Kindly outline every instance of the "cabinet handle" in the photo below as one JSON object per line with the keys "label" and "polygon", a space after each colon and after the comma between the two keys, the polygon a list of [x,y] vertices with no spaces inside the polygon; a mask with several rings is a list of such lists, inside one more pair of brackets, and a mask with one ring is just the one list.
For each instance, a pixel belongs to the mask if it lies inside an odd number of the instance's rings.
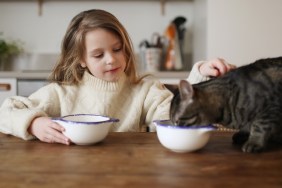
{"label": "cabinet handle", "polygon": [[7,83],[8,84],[4,83],[5,84],[0,83],[0,91],[7,91],[11,90],[11,85]]}

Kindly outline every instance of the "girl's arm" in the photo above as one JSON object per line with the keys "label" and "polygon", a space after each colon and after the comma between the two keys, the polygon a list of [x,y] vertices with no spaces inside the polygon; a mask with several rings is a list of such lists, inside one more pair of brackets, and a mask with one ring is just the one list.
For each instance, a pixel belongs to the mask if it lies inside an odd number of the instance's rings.
{"label": "girl's arm", "polygon": [[60,115],[60,103],[58,97],[54,88],[52,85],[48,85],[33,93],[30,97],[14,96],[6,99],[2,105],[0,109],[0,119],[1,117],[0,126],[0,132],[13,135],[21,138],[27,140],[34,139],[36,135],[31,134],[27,131],[35,118],[42,117],[55,116]]}
{"label": "girl's arm", "polygon": [[236,68],[236,66],[228,63],[223,59],[219,58],[218,58],[207,61],[202,61],[195,63],[187,79],[190,83],[195,84],[204,81],[208,80],[211,77],[216,77],[220,76],[224,74],[232,69]]}
{"label": "girl's arm", "polygon": [[155,132],[156,128],[154,124],[153,125],[153,120],[164,120],[169,119],[169,112],[171,100],[173,96],[173,94],[168,90],[165,87],[161,82],[157,81],[155,81],[151,86],[149,89],[144,102],[144,109],[146,116],[145,120],[145,124],[149,127],[149,131],[151,132]]}

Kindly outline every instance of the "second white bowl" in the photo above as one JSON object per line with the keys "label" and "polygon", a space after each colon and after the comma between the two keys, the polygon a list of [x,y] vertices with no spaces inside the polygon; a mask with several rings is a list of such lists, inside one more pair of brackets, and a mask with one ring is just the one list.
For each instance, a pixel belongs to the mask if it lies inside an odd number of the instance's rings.
{"label": "second white bowl", "polygon": [[175,152],[183,153],[186,152],[190,152],[201,149],[202,148],[208,143],[210,136],[211,131],[217,128],[211,125],[198,127],[191,127],[177,126],[173,125],[171,121],[169,120],[157,120],[153,122],[156,126],[157,136],[161,144],[165,147]]}

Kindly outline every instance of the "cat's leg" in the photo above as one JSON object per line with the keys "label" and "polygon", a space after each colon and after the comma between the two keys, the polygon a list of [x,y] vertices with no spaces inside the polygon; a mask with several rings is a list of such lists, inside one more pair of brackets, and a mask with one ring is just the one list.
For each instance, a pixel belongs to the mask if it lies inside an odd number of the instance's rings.
{"label": "cat's leg", "polygon": [[282,144],[282,133],[279,135],[277,134],[272,137],[274,138],[271,138],[271,142],[279,144]]}
{"label": "cat's leg", "polygon": [[282,145],[282,125],[280,125],[280,122],[282,122],[282,120],[279,119],[275,125],[275,127],[273,127],[271,136],[270,137],[269,141],[275,144],[277,144]]}
{"label": "cat's leg", "polygon": [[271,126],[268,124],[258,123],[254,123],[251,127],[250,134],[248,139],[244,145],[243,144],[242,150],[245,152],[253,153],[262,151],[265,147],[269,137],[271,129]]}
{"label": "cat's leg", "polygon": [[237,132],[233,135],[232,140],[233,140],[233,144],[239,145],[243,145],[248,139],[250,134],[248,133],[250,132],[240,131],[238,132]]}

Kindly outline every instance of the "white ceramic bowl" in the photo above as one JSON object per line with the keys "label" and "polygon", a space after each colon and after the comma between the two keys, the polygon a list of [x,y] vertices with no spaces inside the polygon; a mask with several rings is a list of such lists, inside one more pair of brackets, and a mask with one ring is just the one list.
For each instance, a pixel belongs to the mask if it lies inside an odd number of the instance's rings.
{"label": "white ceramic bowl", "polygon": [[189,127],[177,126],[173,125],[171,121],[169,120],[155,120],[154,123],[156,126],[157,136],[161,144],[165,147],[175,152],[183,153],[188,152],[190,152],[198,150],[202,148],[208,143],[210,136],[211,131],[217,128],[211,125],[198,127]]}
{"label": "white ceramic bowl", "polygon": [[103,140],[108,134],[111,126],[113,122],[117,122],[120,120],[104,116],[97,115],[91,114],[75,114],[73,115],[69,115],[57,118],[52,118],[53,121],[62,125],[65,129],[66,130],[62,133],[66,136],[75,144],[80,145],[87,145],[94,144]]}

